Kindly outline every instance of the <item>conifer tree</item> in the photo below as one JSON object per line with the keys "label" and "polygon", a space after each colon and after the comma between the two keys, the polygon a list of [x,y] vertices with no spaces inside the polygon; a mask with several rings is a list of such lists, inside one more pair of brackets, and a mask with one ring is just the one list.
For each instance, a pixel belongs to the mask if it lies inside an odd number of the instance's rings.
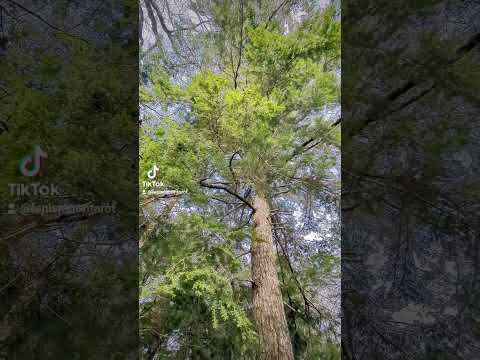
{"label": "conifer tree", "polygon": [[[219,203],[233,205],[213,222],[222,229],[223,244],[247,241],[249,245],[248,261],[250,268],[251,299],[253,327],[258,340],[258,358],[264,360],[295,359],[279,278],[274,237],[278,218],[274,211],[280,195],[302,196],[336,191],[335,186],[328,182],[329,170],[336,165],[339,132],[333,121],[326,116],[326,110],[338,102],[339,23],[334,19],[334,10],[330,8],[296,25],[293,31],[284,31],[276,21],[252,21],[252,9],[241,2],[230,7],[216,7],[215,19],[223,31],[213,42],[205,46],[218,66],[203,67],[188,81],[178,81],[163,67],[155,67],[151,72],[152,83],[141,91],[143,104],[162,104],[161,111],[174,115],[152,114],[155,119],[161,118],[160,124],[144,126],[141,143],[141,187],[151,167],[158,166],[161,190],[157,197],[165,197],[173,191],[181,198],[183,214],[200,213],[202,208],[212,215]],[[252,328],[236,306],[231,295],[222,293],[218,309],[224,309],[224,320],[231,317],[241,331]],[[197,218],[197,226],[204,230],[194,236],[185,234],[186,230],[178,230],[183,235],[170,235],[186,246],[185,241],[199,242],[209,252],[208,227]],[[202,283],[214,284],[223,272],[202,274]],[[212,301],[205,298],[210,291],[197,282],[205,302],[211,305]],[[167,293],[164,285],[151,291],[147,295]],[[215,271],[226,266],[215,263],[209,263],[208,269]],[[170,290],[179,286],[177,280],[170,280]],[[166,232],[167,220],[157,231]],[[193,271],[185,278],[194,279]],[[215,320],[215,305],[212,313]],[[197,259],[197,266],[203,262]]]}

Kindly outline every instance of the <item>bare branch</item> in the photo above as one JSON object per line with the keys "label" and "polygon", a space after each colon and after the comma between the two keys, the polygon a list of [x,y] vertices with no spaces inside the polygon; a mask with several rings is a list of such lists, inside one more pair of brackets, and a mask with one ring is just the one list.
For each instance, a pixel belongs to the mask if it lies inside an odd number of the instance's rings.
{"label": "bare branch", "polygon": [[200,185],[200,186],[208,188],[222,190],[237,198],[254,211],[255,211],[255,208],[243,197],[234,191],[230,189],[225,186],[213,184],[205,183],[206,179],[203,179],[199,181]]}
{"label": "bare branch", "polygon": [[56,31],[64,34],[69,36],[73,38],[76,38],[88,44],[88,41],[79,36],[69,33],[63,29],[49,22],[44,18],[38,14],[22,5],[16,1],[14,0],[5,0],[12,4],[16,6],[37,19],[46,25],[50,28]]}

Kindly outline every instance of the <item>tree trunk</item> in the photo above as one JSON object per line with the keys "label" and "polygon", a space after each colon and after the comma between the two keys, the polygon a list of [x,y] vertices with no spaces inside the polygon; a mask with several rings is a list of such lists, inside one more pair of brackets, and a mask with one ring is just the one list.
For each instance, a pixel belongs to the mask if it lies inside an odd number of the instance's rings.
{"label": "tree trunk", "polygon": [[265,197],[261,195],[257,195],[254,200],[254,207],[256,211],[254,215],[255,233],[255,237],[252,242],[251,256],[252,260],[253,300],[253,306],[257,332],[260,340],[260,353],[259,360],[294,360],[293,352],[286,319],[277,273],[274,252],[270,207]]}

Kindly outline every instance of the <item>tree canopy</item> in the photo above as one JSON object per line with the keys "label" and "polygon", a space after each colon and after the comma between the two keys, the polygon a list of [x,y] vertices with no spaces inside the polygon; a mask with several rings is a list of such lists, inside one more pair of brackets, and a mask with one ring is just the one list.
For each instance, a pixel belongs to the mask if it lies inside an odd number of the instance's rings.
{"label": "tree canopy", "polygon": [[[142,122],[140,146],[141,230],[141,331],[145,358],[212,359],[273,359],[272,342],[292,349],[296,359],[339,359],[338,309],[331,307],[339,274],[338,225],[338,168],[340,135],[335,116],[339,99],[340,29],[334,7],[321,7],[311,4],[267,2],[266,8],[244,1],[206,3],[200,15],[194,7],[184,22],[201,22],[206,28],[188,26],[188,30],[176,30],[174,26],[185,27],[174,15],[175,3],[167,2],[163,8],[154,2],[145,1],[142,8],[151,18],[156,45],[148,50],[141,65],[142,82],[141,93]],[[285,320],[287,339],[268,339],[267,331],[272,315]],[[182,72],[183,60],[190,56],[192,72]],[[148,172],[155,167],[159,168],[156,182],[148,178]],[[163,37],[152,21],[162,18]],[[272,312],[260,310],[264,300],[271,304]],[[308,14],[302,10],[308,6],[315,10]],[[195,43],[196,48],[189,48],[189,42]],[[273,289],[269,299],[266,289]],[[277,282],[279,291],[275,299]]]}

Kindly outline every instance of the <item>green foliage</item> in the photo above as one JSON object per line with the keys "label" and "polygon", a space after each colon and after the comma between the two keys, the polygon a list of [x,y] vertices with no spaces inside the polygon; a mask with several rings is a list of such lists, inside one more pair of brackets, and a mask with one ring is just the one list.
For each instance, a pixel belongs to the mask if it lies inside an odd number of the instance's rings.
{"label": "green foliage", "polygon": [[[11,127],[9,136],[1,137],[5,150],[1,156],[7,176],[0,183],[3,189],[8,189],[7,183],[20,181],[20,175],[17,168],[19,159],[31,152],[33,145],[41,145],[49,157],[47,170],[50,181],[59,185],[64,194],[81,193],[90,195],[90,199],[97,202],[110,201],[123,189],[128,188],[130,181],[134,175],[131,171],[130,160],[125,152],[119,154],[118,149],[129,140],[136,127],[134,109],[130,112],[126,111],[124,104],[131,102],[131,85],[127,84],[125,77],[118,78],[118,68],[110,66],[111,62],[123,63],[128,60],[119,49],[111,49],[100,51],[76,44],[69,47],[67,42],[65,56],[68,60],[57,58],[53,49],[37,50],[37,55],[41,60],[37,63],[32,63],[28,71],[22,72],[16,70],[14,66],[21,67],[25,65],[24,60],[16,58],[14,54],[10,57],[11,62],[2,62],[0,66],[7,76],[3,79],[10,95],[2,100],[1,117],[10,117]],[[131,197],[126,194],[120,198],[124,209],[132,207]],[[40,85],[32,85],[31,79],[35,79]]]}
{"label": "green foliage", "polygon": [[304,359],[307,360],[341,360],[341,353],[338,345],[333,343],[327,343],[329,342],[324,343],[320,341],[313,341],[313,343],[307,351],[307,353]]}
{"label": "green foliage", "polygon": [[[125,65],[131,66],[134,47],[113,45],[96,48],[74,36],[50,31],[39,33],[38,23],[30,15],[15,19],[15,31],[0,61],[1,81],[0,120],[8,119],[9,131],[0,137],[2,170],[0,200],[3,204],[14,203],[19,205],[32,200],[34,204],[65,205],[90,203],[98,206],[117,200],[117,209],[126,212],[110,216],[109,234],[117,234],[113,228],[117,215],[124,215],[122,226],[131,232],[136,219],[137,207],[135,189],[130,186],[137,177],[132,168],[132,136],[137,130],[136,73],[125,71]],[[39,357],[106,359],[117,359],[136,350],[136,344],[128,343],[136,329],[135,317],[130,311],[137,301],[133,287],[137,280],[127,277],[136,273],[137,263],[121,264],[95,260],[106,255],[105,247],[99,250],[86,244],[97,232],[98,216],[79,222],[77,216],[47,215],[3,216],[0,225],[5,234],[28,223],[25,246],[14,245],[26,235],[22,233],[13,241],[4,241],[2,252],[2,284],[7,284],[13,303],[1,301],[4,312],[11,314],[13,321],[5,320],[10,333],[6,334],[2,356],[24,358]],[[36,144],[49,154],[45,166],[45,176],[41,178],[24,178],[18,170],[19,160],[30,153]],[[10,196],[8,183],[53,183],[62,196],[34,198],[26,196]],[[42,13],[58,12],[58,20],[63,19],[62,9],[69,1],[62,1],[63,5],[51,2],[43,3]],[[53,220],[58,231],[50,232],[47,225]],[[88,229],[80,235],[71,231],[80,227]],[[9,277],[11,269],[16,270],[14,283]],[[117,25],[112,21],[107,23],[108,32]],[[26,251],[34,261],[25,260]],[[11,21],[11,17],[3,17],[2,22]],[[97,8],[98,15],[105,10]],[[122,23],[118,29],[126,30]],[[130,0],[124,4],[134,5]]]}
{"label": "green foliage", "polygon": [[[247,47],[246,56],[250,66],[249,72],[257,77],[263,86],[264,91],[268,92],[280,84],[282,89],[289,80],[295,84],[294,76],[306,80],[312,79],[312,72],[320,77],[324,69],[329,70],[335,69],[340,57],[340,24],[332,19],[333,9],[329,9],[324,14],[315,16],[305,21],[297,30],[286,35],[282,34],[278,28],[269,28],[265,26],[250,28],[248,32],[250,42]],[[328,103],[328,99],[324,99],[325,103]],[[305,84],[305,80],[299,84]],[[319,63],[324,65],[319,67]]]}
{"label": "green foliage", "polygon": [[[339,100],[339,81],[337,72],[340,53],[340,29],[338,21],[333,20],[333,9],[311,17],[285,35],[274,22],[258,24],[257,19],[262,17],[245,4],[244,22],[239,21],[239,2],[225,2],[214,6],[213,17],[221,30],[212,34],[214,44],[206,44],[202,60],[214,63],[202,68],[182,85],[170,75],[165,66],[148,67],[150,83],[141,88],[141,102],[157,109],[161,114],[146,115],[140,138],[140,185],[141,191],[148,171],[155,165],[159,168],[159,182],[162,190],[175,190],[185,192],[181,199],[167,200],[151,211],[157,214],[150,219],[150,228],[142,234],[141,263],[141,335],[146,348],[158,348],[157,353],[166,358],[253,359],[257,352],[251,309],[250,263],[237,254],[244,244],[254,238],[251,227],[244,227],[246,208],[240,210],[241,204],[222,205],[222,201],[231,202],[239,200],[220,189],[228,187],[237,194],[262,193],[272,200],[279,184],[287,184],[293,196],[311,195],[324,190],[323,180],[338,160],[337,149],[340,144],[340,132],[324,114],[325,108],[335,106]],[[319,314],[298,320],[298,331],[293,333],[303,345],[297,349],[299,359],[339,359],[338,344],[328,343],[325,337],[311,332],[313,327],[320,327]],[[309,286],[323,276],[332,276],[338,267],[336,260],[324,254],[312,257],[312,266],[303,265],[298,279]],[[297,282],[291,275],[282,277],[282,290],[297,303],[304,304]],[[215,184],[217,189],[207,188],[204,183]],[[283,260],[279,259],[280,268],[288,268]],[[237,47],[241,41],[243,47],[240,55]]]}
{"label": "green foliage", "polygon": [[[216,220],[202,217],[198,215],[180,217],[174,221],[163,225],[159,232],[142,249],[142,275],[161,272],[161,280],[142,285],[141,299],[142,307],[147,309],[153,304],[163,303],[163,310],[158,320],[153,323],[150,317],[141,318],[144,339],[154,335],[148,331],[148,327],[162,326],[176,329],[177,333],[187,336],[191,335],[190,341],[201,344],[203,337],[209,337],[220,346],[209,355],[213,358],[222,358],[229,347],[241,358],[251,353],[255,346],[255,334],[245,308],[237,299],[240,295],[233,285],[241,269],[241,265],[232,248],[240,233],[230,230]],[[214,242],[209,238],[213,236],[220,239]],[[182,353],[179,348],[176,353]]]}

